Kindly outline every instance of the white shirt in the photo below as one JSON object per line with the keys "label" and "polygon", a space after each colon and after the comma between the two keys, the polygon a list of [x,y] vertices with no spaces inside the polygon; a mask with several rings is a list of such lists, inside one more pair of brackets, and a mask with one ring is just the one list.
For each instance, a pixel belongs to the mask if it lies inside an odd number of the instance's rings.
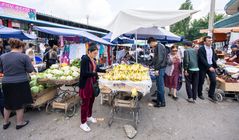
{"label": "white shirt", "polygon": [[210,45],[208,48],[208,46],[204,46],[206,51],[207,60],[208,64],[212,65],[213,64],[212,60],[213,56],[213,51]]}

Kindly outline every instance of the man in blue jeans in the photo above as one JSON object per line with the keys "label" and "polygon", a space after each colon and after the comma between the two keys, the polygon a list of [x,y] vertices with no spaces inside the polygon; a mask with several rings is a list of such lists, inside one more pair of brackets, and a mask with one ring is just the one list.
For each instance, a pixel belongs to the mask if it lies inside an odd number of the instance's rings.
{"label": "man in blue jeans", "polygon": [[151,100],[156,103],[155,104],[154,107],[164,107],[166,106],[165,101],[164,92],[164,78],[165,70],[167,63],[167,51],[164,45],[158,42],[157,41],[157,40],[152,37],[151,36],[148,40],[148,43],[150,47],[154,49],[154,56],[153,63],[155,71],[156,78],[157,94],[157,100]]}

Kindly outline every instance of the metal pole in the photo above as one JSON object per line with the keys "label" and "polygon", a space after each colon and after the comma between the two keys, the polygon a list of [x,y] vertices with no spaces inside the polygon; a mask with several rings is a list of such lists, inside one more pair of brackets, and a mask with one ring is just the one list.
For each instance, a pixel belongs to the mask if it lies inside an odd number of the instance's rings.
{"label": "metal pole", "polygon": [[211,0],[210,10],[209,17],[208,32],[208,36],[211,36],[212,38],[213,32],[213,26],[214,22],[215,10],[215,0]]}
{"label": "metal pole", "polygon": [[138,63],[138,59],[137,46],[137,32],[136,30],[135,38],[136,38],[135,42],[136,46],[136,63]]}

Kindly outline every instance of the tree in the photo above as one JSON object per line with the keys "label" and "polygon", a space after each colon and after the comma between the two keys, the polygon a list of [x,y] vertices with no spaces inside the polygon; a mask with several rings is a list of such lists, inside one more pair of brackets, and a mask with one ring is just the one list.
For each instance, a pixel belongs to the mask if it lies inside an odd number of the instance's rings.
{"label": "tree", "polygon": [[[171,31],[178,35],[187,37],[188,36],[188,32],[189,30],[191,17],[189,17],[171,26]],[[191,0],[187,0],[180,6],[179,10],[193,10],[193,6],[191,2]]]}
{"label": "tree", "polygon": [[[205,36],[207,34],[201,34],[200,31],[202,29],[206,29],[208,28],[209,14],[208,15],[199,19],[195,19],[192,21],[191,21],[187,36],[184,37],[189,40],[194,40],[200,38],[201,36]],[[223,14],[215,14],[215,22],[216,22],[224,18],[226,16]]]}

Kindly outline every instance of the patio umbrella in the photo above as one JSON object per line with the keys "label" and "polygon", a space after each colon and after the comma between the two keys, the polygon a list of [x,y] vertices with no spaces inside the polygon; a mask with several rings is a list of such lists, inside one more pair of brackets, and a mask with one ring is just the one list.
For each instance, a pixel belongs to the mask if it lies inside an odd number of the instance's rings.
{"label": "patio umbrella", "polygon": [[[113,44],[134,44],[134,40],[130,38],[123,36],[121,36],[112,41]],[[101,37],[105,40],[110,42],[111,41],[112,33],[111,32],[107,34],[103,37]]]}

